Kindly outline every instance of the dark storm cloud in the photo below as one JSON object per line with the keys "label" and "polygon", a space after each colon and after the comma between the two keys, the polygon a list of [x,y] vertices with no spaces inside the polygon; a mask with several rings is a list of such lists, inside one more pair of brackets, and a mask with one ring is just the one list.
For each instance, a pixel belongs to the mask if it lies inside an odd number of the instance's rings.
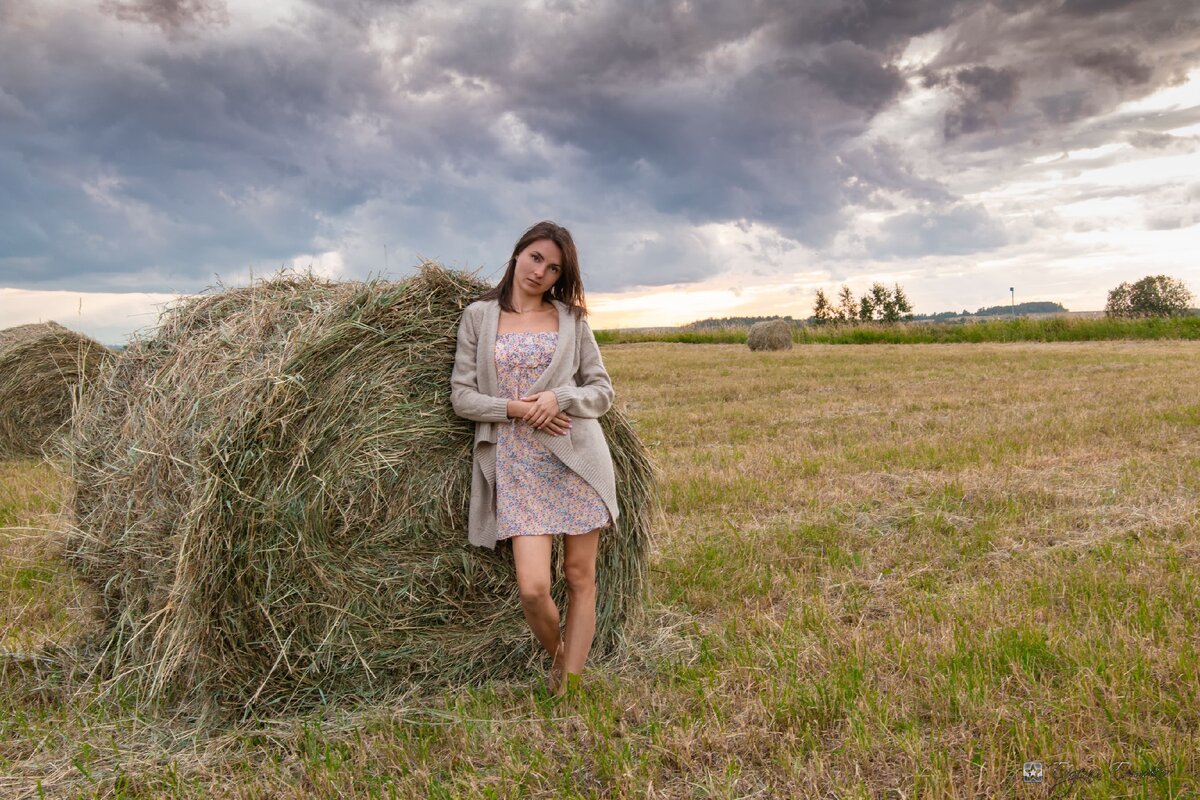
{"label": "dark storm cloud", "polygon": [[361,59],[328,56],[313,40],[295,36],[253,46],[193,46],[180,52],[158,47],[132,63],[114,57],[104,44],[83,34],[84,20],[44,19],[44,38],[33,47],[14,41],[4,51],[4,74],[16,77],[5,86],[27,108],[37,110],[5,135],[5,145],[22,155],[0,208],[37,215],[45,243],[14,262],[1,255],[6,275],[28,285],[59,286],[85,270],[92,285],[122,286],[131,272],[155,288],[185,288],[212,277],[205,267],[238,269],[248,261],[276,260],[304,250],[320,226],[319,218],[357,204],[372,191],[365,165],[343,160],[338,149],[319,146],[338,132],[338,123],[363,106],[364,93],[371,94],[372,68]]}
{"label": "dark storm cloud", "polygon": [[1139,5],[1144,5],[1154,0],[1065,0],[1062,7],[1068,13],[1081,16],[1092,15],[1120,10]]}
{"label": "dark storm cloud", "polygon": [[1098,114],[1101,108],[1095,103],[1093,94],[1085,89],[1073,89],[1066,91],[1041,95],[1033,101],[1034,107],[1040,112],[1043,124],[1047,123],[1051,126],[1060,126]]}
{"label": "dark storm cloud", "polygon": [[959,103],[945,114],[943,126],[944,137],[949,139],[997,125],[1001,114],[1010,108],[1018,92],[1019,78],[1016,70],[1007,68],[998,69],[985,65],[977,65],[941,75],[927,75],[924,81],[925,86],[948,86],[959,96]]}
{"label": "dark storm cloud", "polygon": [[1153,73],[1152,68],[1142,62],[1135,51],[1129,47],[1119,49],[1098,50],[1079,54],[1075,59],[1075,63],[1109,78],[1118,84],[1139,85],[1149,81]]}
{"label": "dark storm cloud", "polygon": [[801,4],[776,4],[772,10],[773,36],[787,47],[841,41],[853,42],[879,52],[891,53],[903,48],[911,38],[937,30],[948,24],[965,10],[979,5],[972,2],[947,2],[936,0],[818,0]]}
{"label": "dark storm cloud", "polygon": [[801,66],[800,70],[815,82],[826,92],[841,102],[872,112],[878,111],[900,95],[906,85],[897,67],[880,62],[879,54],[854,43],[842,41],[821,48],[811,62]]}
{"label": "dark storm cloud", "polygon": [[790,50],[749,45],[740,58],[727,50],[753,37],[773,16],[775,8],[714,3],[681,4],[655,2],[636,5],[599,4],[587,16],[545,15],[544,25],[524,27],[510,15],[488,20],[480,47],[473,32],[441,36],[416,85],[427,89],[438,72],[479,75],[507,95],[504,104],[554,144],[577,151],[590,176],[601,184],[595,190],[649,201],[655,209],[696,223],[747,218],[767,221],[810,243],[823,240],[842,205],[843,176],[834,161],[836,143],[863,131],[871,113],[894,99],[904,87],[898,72],[879,56],[847,41]]}
{"label": "dark storm cloud", "polygon": [[977,102],[1009,104],[1016,96],[1018,80],[1014,69],[997,69],[984,65],[980,65],[955,72],[955,79],[958,85],[966,89]]}
{"label": "dark storm cloud", "polygon": [[229,21],[227,7],[223,0],[102,0],[100,6],[101,10],[121,20],[155,25],[168,33],[181,33],[196,28],[225,26]]}
{"label": "dark storm cloud", "polygon": [[[453,260],[453,244],[523,227],[526,213],[579,206],[578,219],[596,215],[617,227],[651,217],[693,224],[742,219],[766,221],[802,241],[821,244],[836,230],[850,175],[837,157],[842,143],[863,132],[872,115],[902,93],[904,81],[885,55],[850,41],[817,42],[787,50],[753,41],[784,15],[779,4],[646,3],[638,9],[612,1],[575,14],[566,4],[538,13],[484,5],[465,15],[428,6],[354,5],[348,10],[310,8],[297,24],[254,37],[200,37],[181,46],[151,42],[122,53],[119,30],[84,36],[82,23],[44,15],[37,47],[11,41],[0,61],[28,65],[12,96],[35,112],[26,131],[11,140],[27,169],[5,203],[16,209],[55,208],[57,214],[10,214],[0,241],[11,244],[2,261],[8,275],[21,285],[61,286],[85,270],[91,283],[112,286],[131,279],[178,289],[224,265],[282,258],[323,247],[368,253],[379,248],[355,241],[354,231],[408,252],[433,250]],[[677,282],[720,268],[688,246],[660,244],[610,271],[599,285]],[[206,21],[205,6],[125,3],[116,16],[173,30]],[[893,171],[889,188],[903,192],[904,171]],[[929,181],[912,175],[912,186],[923,193]],[[367,49],[367,35],[379,35],[384,43]],[[449,214],[458,224],[430,225]],[[369,209],[386,202],[390,217]],[[446,231],[430,247],[429,231]]]}
{"label": "dark storm cloud", "polygon": [[944,115],[944,136],[961,148],[992,149],[1054,136],[1054,130],[1110,111],[1122,101],[1144,95],[1159,86],[1177,82],[1200,58],[1200,4],[1105,0],[1067,0],[1061,3],[1008,0],[983,7],[947,30],[947,42],[925,72],[925,85],[944,87],[959,99]]}
{"label": "dark storm cloud", "polygon": [[789,239],[819,249],[845,224],[848,207],[923,207],[894,217],[871,246],[880,254],[960,253],[998,246],[1004,228],[977,206],[959,204],[936,174],[921,174],[902,157],[902,148],[869,134],[872,121],[906,95],[908,76],[897,60],[914,37],[937,32],[945,43],[926,71],[926,83],[953,98],[941,126],[953,149],[1002,152],[1056,126],[1077,123],[1177,78],[1195,56],[1196,10],[1157,3],[894,0],[557,2],[531,5],[319,0],[298,6],[268,28],[239,27],[239,7],[214,0],[101,0],[90,14],[27,0],[0,3],[0,182],[0,266],[6,286],[188,290],[209,283],[213,271],[269,266],[296,254],[338,250],[356,275],[382,266],[382,247],[389,244],[393,267],[423,254],[460,265],[494,267],[531,219],[554,216],[579,230],[603,263],[589,289],[697,281],[724,268],[697,237],[693,226],[733,222],[765,224]]}

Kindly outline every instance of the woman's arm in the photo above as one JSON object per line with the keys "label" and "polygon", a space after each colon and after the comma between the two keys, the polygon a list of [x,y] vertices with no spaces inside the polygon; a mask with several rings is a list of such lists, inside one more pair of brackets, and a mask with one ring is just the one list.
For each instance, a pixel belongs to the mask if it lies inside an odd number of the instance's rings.
{"label": "woman's arm", "polygon": [[560,410],[574,417],[587,418],[598,418],[608,411],[613,401],[613,387],[603,364],[598,345],[588,323],[583,321],[579,337],[580,351],[580,365],[575,377],[577,386],[564,386],[553,389]]}
{"label": "woman's arm", "polygon": [[467,309],[463,314],[459,324],[455,360],[451,378],[451,403],[456,415],[476,422],[505,422],[508,418],[508,399],[481,394],[478,390],[478,379],[476,361],[478,338],[476,315]]}

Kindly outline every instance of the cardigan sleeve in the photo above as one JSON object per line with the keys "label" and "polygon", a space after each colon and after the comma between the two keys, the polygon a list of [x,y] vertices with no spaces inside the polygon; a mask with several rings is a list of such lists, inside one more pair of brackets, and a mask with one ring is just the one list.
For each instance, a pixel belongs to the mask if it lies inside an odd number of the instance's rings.
{"label": "cardigan sleeve", "polygon": [[485,395],[478,390],[477,350],[478,338],[476,316],[468,308],[463,314],[459,324],[455,360],[451,378],[451,403],[456,415],[477,422],[503,422],[507,420],[507,399]]}
{"label": "cardigan sleeve", "polygon": [[599,418],[608,411],[612,404],[614,395],[612,384],[603,364],[598,345],[591,329],[586,321],[582,321],[581,330],[577,338],[579,345],[579,367],[575,377],[576,386],[563,386],[553,389],[561,411],[580,418]]}

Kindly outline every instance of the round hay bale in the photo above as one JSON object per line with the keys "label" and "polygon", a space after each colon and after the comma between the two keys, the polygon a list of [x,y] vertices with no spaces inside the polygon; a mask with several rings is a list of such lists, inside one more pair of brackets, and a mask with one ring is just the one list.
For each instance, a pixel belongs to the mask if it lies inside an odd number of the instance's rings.
{"label": "round hay bale", "polygon": [[748,334],[747,343],[751,351],[767,350],[773,351],[791,349],[793,345],[792,338],[792,325],[784,319],[773,319],[758,322],[751,326]]}
{"label": "round hay bale", "polygon": [[87,336],[74,332],[55,322],[47,322],[17,326],[0,331],[0,457],[25,457],[42,455],[53,436],[60,431],[66,432],[65,424],[71,413],[73,399],[80,385],[94,377],[102,362],[113,355],[110,350]]}
{"label": "round hay bale", "polygon": [[[543,661],[520,611],[509,545],[486,551],[466,542],[473,424],[454,415],[448,398],[460,311],[488,288],[470,276],[428,264],[407,282],[329,283],[310,276],[283,275],[248,287],[192,298],[165,312],[155,336],[130,345],[85,396],[75,420],[73,465],[76,529],[68,546],[74,565],[99,592],[105,609],[108,675],[135,675],[134,689],[143,699],[189,699],[252,710],[280,709],[343,694],[370,696],[403,682],[458,683],[521,675]],[[614,531],[602,533],[598,564],[597,655],[614,650],[624,625],[641,606],[654,501],[652,464],[627,418],[615,407],[601,420],[614,458],[621,514]],[[561,578],[554,588],[560,602],[565,594]]]}

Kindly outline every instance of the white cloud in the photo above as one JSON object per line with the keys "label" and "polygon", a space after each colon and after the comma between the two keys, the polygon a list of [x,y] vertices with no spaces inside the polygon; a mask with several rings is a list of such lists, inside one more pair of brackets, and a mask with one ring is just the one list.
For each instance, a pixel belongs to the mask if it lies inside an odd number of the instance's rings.
{"label": "white cloud", "polygon": [[165,305],[175,300],[177,295],[158,293],[107,293],[27,290],[0,287],[0,329],[30,323],[54,321],[108,345],[124,344],[131,332],[152,328]]}

